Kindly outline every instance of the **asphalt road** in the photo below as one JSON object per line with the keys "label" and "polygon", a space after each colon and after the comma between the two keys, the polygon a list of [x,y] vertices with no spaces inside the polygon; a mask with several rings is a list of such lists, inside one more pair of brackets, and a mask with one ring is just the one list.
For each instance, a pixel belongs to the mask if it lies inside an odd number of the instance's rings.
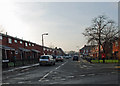
{"label": "asphalt road", "polygon": [[93,64],[89,63],[86,61],[81,59],[78,61],[72,61],[72,59],[68,59],[63,62],[56,62],[56,65],[54,66],[38,66],[26,69],[3,74],[2,83],[5,84],[118,84],[119,82],[118,77],[119,71],[115,68],[116,64]]}

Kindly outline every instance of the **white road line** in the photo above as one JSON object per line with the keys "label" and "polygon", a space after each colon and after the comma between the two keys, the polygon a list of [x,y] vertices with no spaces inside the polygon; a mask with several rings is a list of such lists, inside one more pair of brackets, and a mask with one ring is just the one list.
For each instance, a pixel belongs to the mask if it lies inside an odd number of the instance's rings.
{"label": "white road line", "polygon": [[18,82],[19,84],[23,84],[25,82]]}
{"label": "white road line", "polygon": [[56,70],[60,68],[62,66],[57,66],[59,67],[55,68]]}
{"label": "white road line", "polygon": [[85,65],[83,65],[83,67],[88,67]]}
{"label": "white road line", "polygon": [[54,83],[49,83],[52,84],[57,84],[59,82],[52,82]]}
{"label": "white road line", "polygon": [[113,73],[117,73],[115,72],[110,72]]}
{"label": "white road line", "polygon": [[86,76],[84,75],[79,75],[82,76]]}
{"label": "white road line", "polygon": [[65,81],[67,79],[62,79],[60,80]]}
{"label": "white road line", "polygon": [[11,84],[9,83],[1,83],[4,84]]}
{"label": "white road line", "polygon": [[50,71],[50,72],[43,76],[39,81],[41,81],[47,77],[51,72],[52,74],[52,71]]}
{"label": "white road line", "polygon": [[60,67],[64,65],[69,61],[66,62],[62,64],[56,68],[55,67],[56,70],[60,68]]}
{"label": "white road line", "polygon": [[[51,71],[45,75],[39,80],[38,79],[39,82],[46,78],[49,74],[53,72],[54,71]],[[60,68],[60,67],[64,65],[69,61],[66,62],[62,64],[56,68],[55,67],[56,70]]]}

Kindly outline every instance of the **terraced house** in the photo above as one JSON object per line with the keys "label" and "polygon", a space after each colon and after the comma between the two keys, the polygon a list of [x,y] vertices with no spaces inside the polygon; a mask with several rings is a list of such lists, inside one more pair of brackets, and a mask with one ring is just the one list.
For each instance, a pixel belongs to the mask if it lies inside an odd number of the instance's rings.
{"label": "terraced house", "polygon": [[46,55],[58,55],[57,51],[58,52],[61,52],[61,55],[64,55],[64,52],[60,49],[54,49],[44,46],[44,47],[38,44],[32,42],[17,38],[18,37],[13,37],[9,35],[5,34],[1,34],[0,32],[0,47],[2,50],[2,56],[3,66],[6,66],[6,62],[7,63],[13,62],[14,64],[14,66],[19,65],[24,65],[30,63],[37,63],[38,61],[38,59],[40,56],[45,54]]}

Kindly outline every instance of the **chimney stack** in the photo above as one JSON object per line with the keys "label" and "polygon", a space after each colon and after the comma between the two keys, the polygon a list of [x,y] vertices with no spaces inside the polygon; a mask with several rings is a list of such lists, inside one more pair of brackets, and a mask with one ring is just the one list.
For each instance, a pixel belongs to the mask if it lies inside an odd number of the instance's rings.
{"label": "chimney stack", "polygon": [[7,31],[6,34],[7,36]]}

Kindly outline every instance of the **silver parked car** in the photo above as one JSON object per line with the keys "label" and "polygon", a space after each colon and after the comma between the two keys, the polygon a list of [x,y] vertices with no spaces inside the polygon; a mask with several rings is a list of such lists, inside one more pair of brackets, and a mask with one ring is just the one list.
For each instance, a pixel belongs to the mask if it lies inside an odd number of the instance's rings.
{"label": "silver parked car", "polygon": [[52,55],[42,55],[39,59],[39,64],[42,65],[55,65],[55,60]]}

